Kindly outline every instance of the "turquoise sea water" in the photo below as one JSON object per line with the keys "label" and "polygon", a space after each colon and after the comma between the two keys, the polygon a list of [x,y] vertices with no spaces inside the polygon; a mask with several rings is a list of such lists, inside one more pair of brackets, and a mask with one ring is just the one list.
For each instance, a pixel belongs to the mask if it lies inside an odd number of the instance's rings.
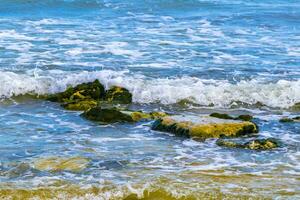
{"label": "turquoise sea water", "polygon": [[[300,124],[279,124],[279,119],[285,116],[297,116],[297,112],[288,108],[300,101],[300,2],[296,0],[233,1],[225,0],[204,1],[200,0],[121,1],[117,0],[1,0],[0,5],[0,158],[0,190],[48,188],[58,181],[65,181],[65,185],[75,185],[82,189],[92,186],[106,190],[97,194],[80,194],[78,198],[95,199],[120,199],[132,194],[142,197],[143,191],[163,190],[162,199],[178,198],[185,195],[203,200],[203,193],[215,194],[216,199],[228,195],[237,195],[256,198],[300,199]],[[99,79],[107,88],[115,84],[128,88],[133,95],[133,108],[147,111],[158,110],[174,113],[193,114],[208,114],[216,111],[234,114],[252,114],[260,128],[260,137],[274,137],[283,141],[283,148],[265,152],[221,148],[215,145],[215,139],[199,142],[149,130],[149,123],[100,125],[82,119],[79,112],[66,111],[57,104],[31,98],[28,94],[46,94],[64,91],[68,86],[95,80]],[[33,167],[36,160],[48,157],[82,157],[90,160],[87,166],[82,172],[41,172]],[[182,105],[183,100],[190,103]]]}

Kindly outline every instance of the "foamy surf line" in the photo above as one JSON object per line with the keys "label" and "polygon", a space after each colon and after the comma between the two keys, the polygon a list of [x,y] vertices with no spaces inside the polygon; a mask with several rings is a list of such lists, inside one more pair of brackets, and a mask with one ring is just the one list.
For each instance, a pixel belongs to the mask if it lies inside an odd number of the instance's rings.
{"label": "foamy surf line", "polygon": [[122,86],[130,90],[133,95],[133,101],[136,103],[150,103],[173,104],[185,99],[189,100],[200,105],[213,105],[216,107],[226,107],[234,102],[238,101],[250,104],[254,104],[258,102],[270,107],[287,108],[300,101],[300,80],[294,81],[281,80],[274,83],[267,83],[259,80],[241,81],[234,84],[224,80],[209,80],[186,76],[178,78],[161,78],[155,79],[141,75],[133,74],[128,71],[114,71],[110,70],[94,71],[90,72],[86,71],[82,71],[77,73],[54,70],[47,71],[35,70],[31,70],[21,74],[9,71],[4,71],[0,72],[0,98],[6,98],[31,93],[40,95],[45,94],[49,94],[64,91],[69,85],[74,86],[81,83],[91,81],[98,79],[107,88],[113,85],[117,85]]}

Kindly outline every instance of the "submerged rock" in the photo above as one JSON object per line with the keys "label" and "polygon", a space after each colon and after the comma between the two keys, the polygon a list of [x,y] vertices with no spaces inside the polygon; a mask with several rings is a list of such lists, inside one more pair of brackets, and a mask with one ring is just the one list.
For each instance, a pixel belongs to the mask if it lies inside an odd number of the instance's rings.
{"label": "submerged rock", "polygon": [[300,116],[296,116],[298,117],[290,118],[286,118],[286,117],[279,120],[279,122],[284,123],[296,122],[300,122]]}
{"label": "submerged rock", "polygon": [[209,115],[212,117],[213,117],[221,119],[225,119],[238,120],[246,121],[250,121],[254,118],[250,115],[240,115],[237,117],[233,117],[227,114],[219,113],[213,113]]}
{"label": "submerged rock", "polygon": [[16,163],[12,164],[11,168],[8,170],[1,173],[0,171],[0,175],[9,177],[10,178],[16,178],[22,176],[24,176],[26,173],[31,171],[31,168],[29,164],[27,163],[23,163],[24,162],[20,163]]}
{"label": "submerged rock", "polygon": [[257,133],[258,131],[257,127],[254,123],[250,122],[234,120],[230,120],[220,119],[208,116],[182,116],[179,115],[175,116],[169,116],[161,118],[155,121],[152,126],[152,130],[156,130],[160,131],[173,133],[180,136],[194,137],[203,139],[210,138],[231,137],[235,137],[252,133]]}
{"label": "submerged rock", "polygon": [[231,141],[220,139],[217,141],[217,145],[232,148],[239,148],[255,150],[268,150],[272,149],[277,148],[280,146],[280,142],[277,140],[273,138],[269,138],[265,139],[257,139],[249,141],[244,143],[240,143],[233,141]]}
{"label": "submerged rock", "polygon": [[36,160],[33,164],[34,168],[39,170],[42,171],[48,171],[55,172],[66,171],[79,172],[86,168],[89,162],[89,160],[85,158],[79,157],[64,158],[60,157],[51,157],[47,158],[43,158]]}
{"label": "submerged rock", "polygon": [[55,102],[68,102],[76,100],[81,100],[88,99],[99,100],[103,98],[105,94],[105,90],[103,85],[97,80],[93,82],[83,83],[78,85],[74,87],[69,87],[66,91],[58,93],[51,95],[48,96],[47,100]]}
{"label": "submerged rock", "polygon": [[100,167],[107,170],[113,169],[120,170],[126,166],[129,162],[130,161],[122,160],[121,161],[115,160],[112,160],[108,161],[104,161],[99,163],[99,167]]}
{"label": "submerged rock", "polygon": [[134,122],[134,121],[130,115],[123,113],[115,108],[106,108],[102,109],[101,107],[94,107],[96,108],[91,108],[91,109],[83,113],[82,116],[87,119],[94,121],[97,121],[105,123],[124,122]]}
{"label": "submerged rock", "polygon": [[114,102],[124,104],[128,104],[132,102],[132,95],[127,89],[117,86],[113,86],[113,87],[106,91],[105,99],[109,102]]}

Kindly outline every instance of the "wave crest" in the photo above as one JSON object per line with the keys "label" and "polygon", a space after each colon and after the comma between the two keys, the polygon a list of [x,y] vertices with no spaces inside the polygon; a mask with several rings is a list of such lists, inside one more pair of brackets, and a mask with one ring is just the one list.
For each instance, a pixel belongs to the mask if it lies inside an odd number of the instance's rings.
{"label": "wave crest", "polygon": [[14,72],[4,71],[0,72],[0,98],[7,98],[30,93],[39,94],[45,94],[59,92],[65,90],[69,85],[73,86],[83,82],[91,81],[98,79],[108,88],[113,85],[119,85],[127,88],[133,93],[133,101],[137,103],[150,103],[173,104],[185,99],[187,99],[194,103],[206,106],[211,105],[218,107],[226,107],[237,101],[243,102],[251,105],[259,102],[270,107],[274,107],[287,108],[300,101],[300,80],[294,81],[280,80],[274,83],[265,82],[258,80],[242,81],[235,83],[231,83],[225,80],[207,80],[189,76],[178,78],[152,78],[141,75],[133,74],[128,71],[116,71],[106,70],[89,72],[85,71],[74,73],[69,73],[57,70],[45,71],[30,70],[23,74],[18,74]]}

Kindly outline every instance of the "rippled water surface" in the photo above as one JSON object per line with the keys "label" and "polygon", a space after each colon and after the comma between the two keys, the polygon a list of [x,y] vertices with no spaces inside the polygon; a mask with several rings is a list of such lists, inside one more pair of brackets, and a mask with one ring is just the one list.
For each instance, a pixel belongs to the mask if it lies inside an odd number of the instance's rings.
{"label": "rippled water surface", "polygon": [[[0,199],[11,197],[21,198],[37,197],[41,199],[125,199],[181,199],[300,199],[300,123],[278,123],[283,116],[296,116],[300,113],[289,108],[300,100],[300,2],[296,0],[242,0],[235,1],[223,0],[159,0],[155,1],[85,0],[1,0],[0,5],[0,100]],[[133,95],[132,109],[148,111],[158,110],[181,114],[208,114],[216,111],[234,114],[251,114],[260,128],[259,137],[273,137],[282,140],[283,146],[271,151],[257,151],[225,148],[217,146],[214,138],[201,142],[150,130],[151,121],[132,124],[122,124],[102,125],[85,120],[79,116],[80,112],[66,111],[57,104],[32,98],[30,94],[40,95],[64,91],[68,86],[95,80],[99,79],[108,89],[112,84],[127,87]],[[37,170],[34,165],[42,159],[61,158],[70,165],[81,166],[83,170],[49,171]]]}

